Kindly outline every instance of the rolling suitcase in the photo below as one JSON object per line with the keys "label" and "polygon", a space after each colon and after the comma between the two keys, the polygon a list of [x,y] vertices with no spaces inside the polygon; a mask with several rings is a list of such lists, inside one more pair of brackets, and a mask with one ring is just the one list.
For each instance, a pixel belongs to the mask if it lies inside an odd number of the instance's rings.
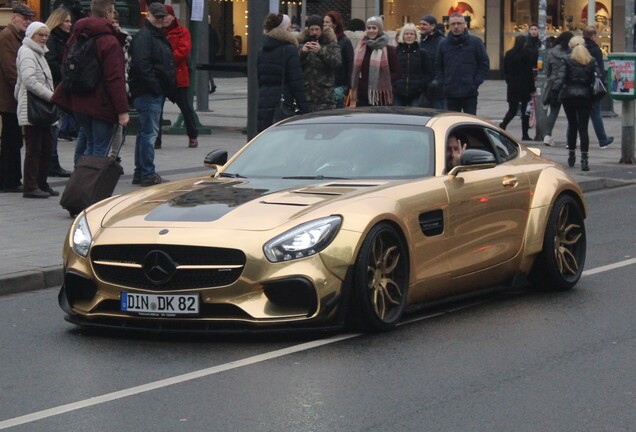
{"label": "rolling suitcase", "polygon": [[81,211],[93,204],[111,196],[122,173],[122,169],[117,159],[120,150],[123,145],[126,135],[126,128],[122,128],[121,141],[115,142],[118,133],[113,134],[109,151],[109,156],[101,156],[85,155],[81,156],[71,175],[60,199],[60,204],[73,217],[77,216]]}

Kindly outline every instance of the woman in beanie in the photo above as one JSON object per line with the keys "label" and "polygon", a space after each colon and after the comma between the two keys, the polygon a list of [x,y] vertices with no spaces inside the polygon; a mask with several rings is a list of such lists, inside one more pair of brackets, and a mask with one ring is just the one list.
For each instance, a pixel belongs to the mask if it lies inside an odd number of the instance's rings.
{"label": "woman in beanie", "polygon": [[382,17],[369,17],[366,23],[366,34],[360,41],[355,50],[354,65],[352,76],[352,98],[351,107],[360,106],[382,106],[393,105],[393,83],[399,76],[399,63],[395,47],[389,44],[389,37],[384,33]]}
{"label": "woman in beanie", "polygon": [[415,107],[420,106],[423,92],[426,81],[426,77],[429,72],[428,59],[426,53],[419,48],[419,39],[416,26],[412,23],[406,23],[399,32],[398,39],[397,54],[400,66],[400,73],[398,78],[393,85],[394,95],[393,105],[398,106],[411,106]]}
{"label": "woman in beanie", "polygon": [[312,15],[306,22],[306,27],[298,36],[299,46],[299,53],[303,72],[305,93],[313,111],[335,108],[334,93],[335,74],[342,64],[341,55],[335,34],[330,27],[323,27],[323,18],[318,15]]}
{"label": "woman in beanie", "polygon": [[52,156],[52,140],[51,125],[43,126],[32,125],[29,121],[28,110],[28,92],[50,103],[54,89],[53,78],[44,54],[48,51],[46,44],[50,31],[43,22],[34,21],[28,26],[22,44],[18,51],[16,63],[17,69],[17,80],[14,92],[17,103],[18,124],[24,127],[25,145],[26,149],[24,163],[24,182],[23,197],[28,198],[47,198],[51,196],[59,196],[59,192],[52,189],[47,182],[48,174]]}
{"label": "woman in beanie", "polygon": [[325,15],[323,21],[324,27],[330,27],[335,33],[341,53],[342,61],[341,67],[336,71],[334,93],[334,100],[337,109],[344,107],[344,100],[350,89],[354,55],[353,46],[349,38],[344,33],[344,26],[342,17],[340,13],[336,11],[328,11]]}
{"label": "woman in beanie", "polygon": [[[303,77],[298,50],[298,42],[295,36],[289,31],[291,21],[288,15],[271,13],[266,18],[264,24],[264,35],[263,44],[257,55],[257,72],[259,88],[258,113],[258,128],[259,132],[272,125],[275,107],[283,92],[287,101],[295,100],[302,112],[310,112],[310,107],[306,99],[303,84]],[[284,89],[283,86],[283,72],[284,74]]]}

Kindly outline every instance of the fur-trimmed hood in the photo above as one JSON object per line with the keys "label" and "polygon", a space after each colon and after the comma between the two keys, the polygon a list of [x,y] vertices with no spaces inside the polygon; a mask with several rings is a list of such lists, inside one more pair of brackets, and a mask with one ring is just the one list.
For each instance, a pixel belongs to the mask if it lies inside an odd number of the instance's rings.
{"label": "fur-trimmed hood", "polygon": [[[324,27],[319,41],[322,44],[334,42],[338,41],[335,33],[332,28],[328,27]],[[309,35],[309,29],[305,27],[297,36],[298,44],[301,45],[307,42]]]}
{"label": "fur-trimmed hood", "polygon": [[297,47],[298,43],[296,36],[292,33],[288,31],[283,29],[275,28],[268,32],[264,32],[264,35],[270,38],[270,40],[265,40],[263,45],[263,49],[268,50],[272,49],[281,44],[291,44]]}

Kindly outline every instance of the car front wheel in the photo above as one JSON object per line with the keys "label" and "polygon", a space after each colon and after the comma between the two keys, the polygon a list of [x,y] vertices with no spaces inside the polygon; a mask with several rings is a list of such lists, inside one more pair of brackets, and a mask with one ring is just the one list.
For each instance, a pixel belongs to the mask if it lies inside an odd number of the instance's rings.
{"label": "car front wheel", "polygon": [[355,264],[352,304],[356,327],[365,331],[383,331],[394,327],[402,316],[406,303],[408,290],[409,270],[408,258],[404,242],[395,229],[388,224],[381,223],[373,228],[364,241]]}
{"label": "car front wheel", "polygon": [[573,287],[581,277],[586,256],[586,235],[584,222],[583,211],[577,201],[569,196],[565,195],[559,197],[556,201],[549,216],[544,237],[543,249],[534,265],[532,277],[536,288],[541,290],[564,291]]}

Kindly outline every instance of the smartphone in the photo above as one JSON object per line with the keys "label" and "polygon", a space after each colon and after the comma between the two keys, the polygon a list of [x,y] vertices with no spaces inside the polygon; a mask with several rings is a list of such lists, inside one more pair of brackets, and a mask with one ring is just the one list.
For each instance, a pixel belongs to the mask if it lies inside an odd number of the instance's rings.
{"label": "smartphone", "polygon": [[316,42],[317,40],[317,36],[315,35],[309,35],[308,38],[308,42]]}

